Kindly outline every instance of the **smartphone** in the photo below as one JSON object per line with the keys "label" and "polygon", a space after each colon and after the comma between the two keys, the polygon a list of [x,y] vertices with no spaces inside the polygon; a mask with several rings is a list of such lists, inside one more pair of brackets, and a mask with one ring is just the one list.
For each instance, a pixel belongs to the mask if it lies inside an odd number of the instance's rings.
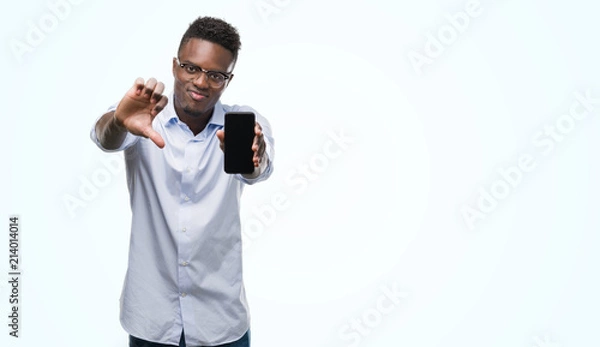
{"label": "smartphone", "polygon": [[225,134],[224,145],[224,171],[229,174],[242,173],[252,173],[254,169],[253,157],[254,153],[252,147],[255,135],[255,114],[251,112],[227,112],[225,115],[225,121],[224,130]]}

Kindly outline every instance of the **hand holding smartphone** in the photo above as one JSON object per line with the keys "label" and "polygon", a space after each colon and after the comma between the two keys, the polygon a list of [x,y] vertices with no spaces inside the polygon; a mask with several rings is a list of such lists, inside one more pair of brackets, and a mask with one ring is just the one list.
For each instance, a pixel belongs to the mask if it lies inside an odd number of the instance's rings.
{"label": "hand holding smartphone", "polygon": [[253,152],[252,147],[255,135],[255,114],[251,112],[227,112],[225,115],[225,122],[224,129],[225,133],[224,144],[224,169],[225,173],[234,174],[238,173],[247,174],[254,172]]}

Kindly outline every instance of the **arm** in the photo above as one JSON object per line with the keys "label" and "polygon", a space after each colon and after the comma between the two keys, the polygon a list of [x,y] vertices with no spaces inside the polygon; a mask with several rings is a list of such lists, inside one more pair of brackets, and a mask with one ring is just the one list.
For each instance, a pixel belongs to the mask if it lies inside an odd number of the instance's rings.
{"label": "arm", "polygon": [[121,125],[119,125],[115,117],[115,111],[111,111],[103,115],[98,121],[95,128],[98,140],[103,148],[109,150],[113,150],[119,148],[122,144],[125,139],[128,130]]}

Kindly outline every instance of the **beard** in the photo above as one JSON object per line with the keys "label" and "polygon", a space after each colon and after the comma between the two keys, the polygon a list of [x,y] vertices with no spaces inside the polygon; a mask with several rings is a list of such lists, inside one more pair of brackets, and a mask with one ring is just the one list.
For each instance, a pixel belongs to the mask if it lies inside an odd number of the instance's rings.
{"label": "beard", "polygon": [[191,117],[195,118],[199,118],[203,116],[207,113],[206,111],[202,111],[193,109],[188,106],[187,106],[183,108],[183,110],[184,112]]}
{"label": "beard", "polygon": [[182,104],[181,100],[175,95],[174,96],[174,101],[176,106],[179,106],[179,109],[183,111],[186,115],[192,118],[199,118],[208,116],[210,118],[212,115],[213,108],[214,106],[204,110],[200,109],[193,108],[188,104]]}

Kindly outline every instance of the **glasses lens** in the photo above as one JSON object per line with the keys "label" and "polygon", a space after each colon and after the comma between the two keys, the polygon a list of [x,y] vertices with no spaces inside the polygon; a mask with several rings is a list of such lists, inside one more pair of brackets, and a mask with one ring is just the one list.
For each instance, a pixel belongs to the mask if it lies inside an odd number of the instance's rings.
{"label": "glasses lens", "polygon": [[222,86],[225,80],[225,76],[217,72],[209,72],[208,75],[209,79],[211,83],[214,87],[218,87]]}

